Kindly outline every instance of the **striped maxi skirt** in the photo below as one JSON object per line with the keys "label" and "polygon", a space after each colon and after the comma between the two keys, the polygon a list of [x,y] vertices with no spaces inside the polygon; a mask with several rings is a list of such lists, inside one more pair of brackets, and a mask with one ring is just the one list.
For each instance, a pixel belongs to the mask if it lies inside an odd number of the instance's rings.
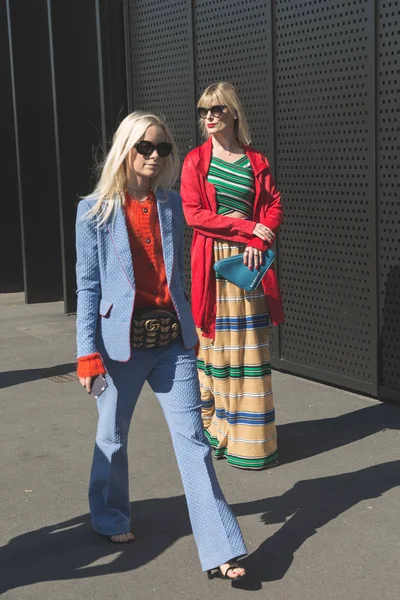
{"label": "striped maxi skirt", "polygon": [[[226,458],[232,466],[248,469],[263,469],[277,462],[277,438],[272,390],[269,340],[270,328],[267,302],[261,285],[252,292],[248,292],[223,279],[217,277],[216,285],[217,307],[215,341],[201,336],[198,329],[200,344],[198,359],[198,369],[202,401],[202,416],[206,435],[215,452],[215,458]],[[215,261],[243,252],[245,245],[216,240],[214,244],[214,255]]]}

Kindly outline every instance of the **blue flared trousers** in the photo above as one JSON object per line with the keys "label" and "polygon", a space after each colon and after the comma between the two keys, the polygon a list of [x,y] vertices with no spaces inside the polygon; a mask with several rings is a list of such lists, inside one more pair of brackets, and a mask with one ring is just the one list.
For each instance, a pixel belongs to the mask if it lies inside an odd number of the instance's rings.
{"label": "blue flared trousers", "polygon": [[195,353],[193,349],[187,351],[179,340],[164,348],[146,349],[132,349],[131,359],[126,363],[112,361],[102,352],[107,372],[106,379],[109,386],[97,401],[99,417],[89,491],[89,499],[92,523],[95,530],[104,535],[130,532],[130,510],[128,480],[127,442],[131,418],[139,395],[146,380],[158,398],[168,425],[186,497],[191,523],[203,571],[214,568],[232,559],[246,554],[246,548],[237,522],[221,491],[212,462],[210,447],[204,435],[201,414],[201,405]]}

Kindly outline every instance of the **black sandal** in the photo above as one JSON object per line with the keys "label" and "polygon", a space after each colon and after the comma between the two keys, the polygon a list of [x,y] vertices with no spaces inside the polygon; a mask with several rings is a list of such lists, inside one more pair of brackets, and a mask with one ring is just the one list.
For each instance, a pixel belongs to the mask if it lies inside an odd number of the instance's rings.
{"label": "black sandal", "polygon": [[[120,544],[126,544],[134,542],[136,539],[133,533],[131,532],[127,532],[127,533],[108,535],[107,535],[102,536],[108,539],[111,543]],[[127,539],[123,540],[114,539],[112,538],[117,538],[121,536],[132,536]]]}
{"label": "black sandal", "polygon": [[[242,575],[238,575],[237,577],[230,577],[227,575],[229,571],[239,568],[241,568],[237,562],[233,561],[228,561],[229,566],[223,574],[220,566],[215,569],[211,569],[207,571],[208,579],[210,580],[215,577],[232,581],[238,581],[243,579],[246,576],[246,572]],[[217,571],[213,574],[212,571]]]}

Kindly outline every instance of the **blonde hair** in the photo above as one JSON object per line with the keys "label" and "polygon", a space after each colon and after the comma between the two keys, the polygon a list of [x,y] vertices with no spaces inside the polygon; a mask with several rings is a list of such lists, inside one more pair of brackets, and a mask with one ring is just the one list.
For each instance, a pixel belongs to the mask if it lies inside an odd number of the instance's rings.
{"label": "blonde hair", "polygon": [[[240,99],[238,93],[233,85],[227,82],[218,82],[207,87],[201,96],[196,107],[210,107],[214,104],[218,104],[225,105],[232,114],[237,117],[234,127],[235,134],[240,144],[247,145],[251,145],[251,138],[248,124],[244,109]],[[209,133],[204,119],[200,119],[199,123],[203,136],[207,138]]]}
{"label": "blonde hair", "polygon": [[154,192],[158,187],[167,188],[172,187],[179,175],[180,165],[179,153],[172,134],[163,117],[150,112],[138,110],[128,115],[120,124],[114,135],[112,146],[102,165],[99,165],[100,177],[94,191],[87,198],[96,197],[97,201],[91,209],[86,213],[85,218],[96,218],[98,225],[104,224],[111,215],[115,216],[116,212],[123,204],[125,200],[126,174],[126,163],[129,153],[137,142],[142,138],[149,126],[154,125],[164,129],[166,140],[172,144],[172,154],[162,159],[162,166],[158,174],[152,181],[152,188]]}

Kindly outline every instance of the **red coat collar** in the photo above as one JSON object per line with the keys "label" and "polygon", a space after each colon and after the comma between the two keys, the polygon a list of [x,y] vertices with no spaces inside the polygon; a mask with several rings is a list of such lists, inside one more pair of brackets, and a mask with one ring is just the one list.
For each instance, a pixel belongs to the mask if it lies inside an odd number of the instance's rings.
{"label": "red coat collar", "polygon": [[[195,165],[199,172],[205,177],[207,176],[212,155],[212,138],[211,137],[202,145],[196,148],[197,154],[197,164]],[[269,164],[266,158],[258,151],[249,146],[243,146],[244,150],[250,161],[255,175],[256,176],[265,169],[269,168]]]}

